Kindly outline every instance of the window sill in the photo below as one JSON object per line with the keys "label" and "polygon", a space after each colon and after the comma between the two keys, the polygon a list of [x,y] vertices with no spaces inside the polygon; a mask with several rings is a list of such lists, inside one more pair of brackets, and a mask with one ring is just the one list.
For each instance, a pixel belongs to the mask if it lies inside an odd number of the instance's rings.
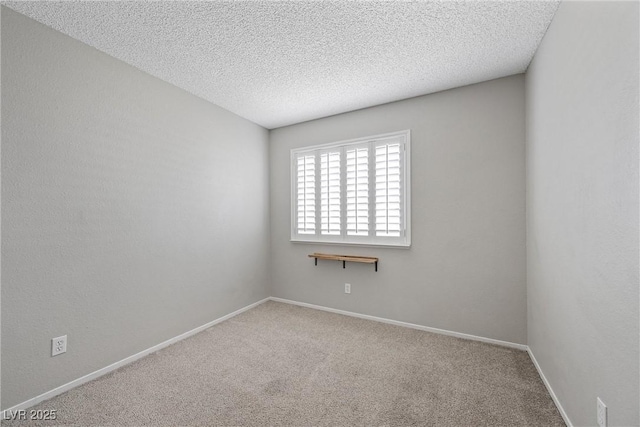
{"label": "window sill", "polygon": [[347,242],[325,241],[315,241],[295,239],[290,239],[290,242],[295,243],[336,246],[348,246],[359,247],[380,248],[403,249],[411,249],[411,243],[399,243],[387,244],[367,243]]}

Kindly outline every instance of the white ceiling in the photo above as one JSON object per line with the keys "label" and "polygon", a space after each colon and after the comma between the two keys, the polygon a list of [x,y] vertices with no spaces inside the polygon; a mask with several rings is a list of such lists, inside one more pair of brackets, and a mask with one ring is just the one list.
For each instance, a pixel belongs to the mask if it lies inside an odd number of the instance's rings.
{"label": "white ceiling", "polygon": [[79,1],[63,2],[9,2],[5,5],[151,74],[270,129],[322,117],[523,72],[528,66],[558,6],[558,1],[479,1],[363,2],[337,1],[149,2]]}

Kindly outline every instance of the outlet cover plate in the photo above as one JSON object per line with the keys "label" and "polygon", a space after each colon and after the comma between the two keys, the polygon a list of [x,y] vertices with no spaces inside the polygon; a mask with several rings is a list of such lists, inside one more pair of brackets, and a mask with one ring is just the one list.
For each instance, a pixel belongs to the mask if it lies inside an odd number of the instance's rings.
{"label": "outlet cover plate", "polygon": [[54,356],[64,353],[67,351],[67,335],[62,336],[58,337],[52,339],[52,351],[51,355]]}
{"label": "outlet cover plate", "polygon": [[597,422],[599,427],[607,427],[607,408],[606,406],[598,396],[597,401]]}

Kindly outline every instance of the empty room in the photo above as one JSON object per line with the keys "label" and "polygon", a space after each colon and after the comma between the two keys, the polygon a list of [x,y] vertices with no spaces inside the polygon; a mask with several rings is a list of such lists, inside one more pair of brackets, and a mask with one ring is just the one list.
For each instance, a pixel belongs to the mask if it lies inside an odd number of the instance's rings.
{"label": "empty room", "polygon": [[0,6],[1,194],[1,305],[0,400],[3,426],[640,426],[640,1],[417,1],[2,1]]}

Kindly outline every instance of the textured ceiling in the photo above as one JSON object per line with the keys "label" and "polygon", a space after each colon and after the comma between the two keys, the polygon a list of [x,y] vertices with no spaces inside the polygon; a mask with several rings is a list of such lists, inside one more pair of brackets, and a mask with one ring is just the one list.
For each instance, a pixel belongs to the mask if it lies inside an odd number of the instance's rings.
{"label": "textured ceiling", "polygon": [[556,1],[509,1],[335,2],[324,1],[304,2],[116,2],[112,1],[20,2],[4,1],[5,5],[151,74],[268,128],[273,128],[514,74],[525,71],[558,6]]}

